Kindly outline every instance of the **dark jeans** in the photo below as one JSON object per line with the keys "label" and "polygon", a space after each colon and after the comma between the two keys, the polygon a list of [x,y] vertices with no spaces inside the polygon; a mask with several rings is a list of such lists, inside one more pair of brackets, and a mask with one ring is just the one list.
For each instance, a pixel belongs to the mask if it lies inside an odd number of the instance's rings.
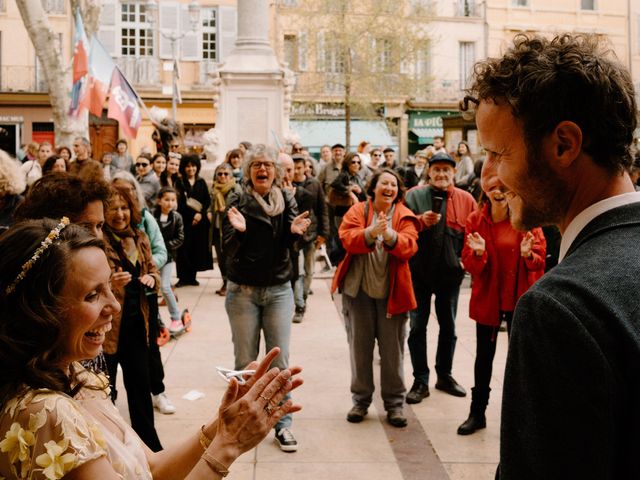
{"label": "dark jeans", "polygon": [[157,395],[165,391],[165,387],[163,382],[164,378],[164,370],[160,350],[157,342],[157,338],[159,334],[159,322],[158,295],[154,293],[146,296],[149,303],[149,336],[148,338],[149,346],[148,350],[149,364],[150,390],[153,395]]}
{"label": "dark jeans", "polygon": [[127,394],[128,406],[132,428],[152,451],[161,451],[162,447],[154,426],[154,415],[150,389],[149,360],[147,341],[143,317],[140,312],[123,312],[117,353],[105,355],[111,386],[115,388],[118,362],[122,367],[124,384]]}
{"label": "dark jeans", "polygon": [[[475,393],[480,401],[484,400],[485,405],[488,400],[492,373],[492,366],[496,350],[499,327],[489,326],[476,323],[476,357],[474,365],[474,375]],[[513,312],[500,312],[500,320],[506,321],[507,325],[507,334],[510,334]]]}
{"label": "dark jeans", "polygon": [[437,375],[443,377],[451,375],[453,357],[457,338],[455,332],[455,321],[460,285],[444,287],[440,286],[427,285],[421,281],[414,278],[412,282],[417,303],[417,309],[410,312],[410,331],[408,343],[413,370],[414,379],[428,386],[430,372],[427,362],[427,326],[430,314],[431,298],[435,294],[435,310],[440,329],[439,333],[435,367]]}

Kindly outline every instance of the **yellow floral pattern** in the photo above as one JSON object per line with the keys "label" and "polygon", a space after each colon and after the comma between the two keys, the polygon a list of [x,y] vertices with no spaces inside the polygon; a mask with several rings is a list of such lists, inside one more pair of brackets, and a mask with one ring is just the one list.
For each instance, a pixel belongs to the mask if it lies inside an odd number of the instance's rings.
{"label": "yellow floral pattern", "polygon": [[[73,399],[61,393],[43,389],[35,390],[27,389],[15,398],[6,403],[0,412],[0,480],[14,479],[35,480],[59,480],[76,468],[90,461],[106,456],[116,473],[124,480],[134,479],[151,480],[151,475],[142,443],[130,426],[125,422],[109,399],[106,389],[98,390],[84,388]],[[90,386],[106,387],[108,380],[104,377],[83,371],[82,378]],[[122,430],[122,438],[105,428],[104,419],[112,426],[116,425]]]}
{"label": "yellow floral pattern", "polygon": [[44,468],[43,473],[47,480],[56,480],[60,479],[74,467],[77,461],[77,456],[73,453],[63,453],[68,450],[69,440],[65,439],[57,443],[52,440],[45,443],[46,452],[38,456],[35,461],[37,465]]}

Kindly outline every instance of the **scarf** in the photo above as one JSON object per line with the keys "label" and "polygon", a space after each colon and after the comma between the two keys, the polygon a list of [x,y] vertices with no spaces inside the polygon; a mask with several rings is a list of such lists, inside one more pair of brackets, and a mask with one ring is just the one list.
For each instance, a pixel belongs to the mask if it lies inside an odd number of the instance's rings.
{"label": "scarf", "polygon": [[226,204],[225,200],[227,193],[233,189],[236,185],[235,178],[231,177],[229,181],[224,184],[218,182],[214,182],[212,194],[213,198],[213,212],[224,212],[226,208]]}
{"label": "scarf", "polygon": [[265,213],[270,217],[274,217],[280,214],[284,211],[284,197],[280,188],[273,185],[268,194],[268,202],[251,187],[247,187],[250,194],[252,194]]}
{"label": "scarf", "polygon": [[119,243],[122,250],[131,264],[135,266],[137,264],[139,257],[139,253],[135,241],[135,233],[132,227],[130,226],[125,229],[126,230],[118,231],[112,229],[112,235],[115,240]]}

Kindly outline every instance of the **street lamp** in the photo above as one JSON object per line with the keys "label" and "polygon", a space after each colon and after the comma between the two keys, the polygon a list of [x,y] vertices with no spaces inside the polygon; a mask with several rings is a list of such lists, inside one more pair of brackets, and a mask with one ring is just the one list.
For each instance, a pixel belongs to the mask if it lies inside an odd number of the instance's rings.
{"label": "street lamp", "polygon": [[[181,102],[180,93],[178,85],[179,73],[178,64],[177,41],[185,37],[188,32],[180,32],[176,30],[170,30],[166,31],[160,31],[160,34],[171,42],[171,46],[173,62],[173,68],[172,79],[173,83],[172,104],[172,110],[173,120],[177,122],[177,103]],[[188,10],[191,32],[196,31],[200,18],[200,6],[197,0],[192,0],[188,6]],[[158,14],[158,5],[155,0],[146,0],[144,4],[147,20],[153,30],[157,22]]]}

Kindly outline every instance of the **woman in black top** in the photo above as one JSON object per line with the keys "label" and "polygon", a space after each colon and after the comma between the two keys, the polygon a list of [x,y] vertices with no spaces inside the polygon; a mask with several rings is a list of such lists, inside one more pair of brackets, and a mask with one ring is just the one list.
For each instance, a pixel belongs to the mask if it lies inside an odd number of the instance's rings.
{"label": "woman in black top", "polygon": [[199,176],[201,165],[198,155],[188,154],[181,157],[179,189],[181,193],[178,205],[178,212],[183,216],[184,230],[184,242],[177,255],[177,273],[179,281],[175,286],[199,285],[196,279],[196,272],[213,269],[213,261],[209,236],[210,222],[206,214],[209,208],[211,199],[208,187],[204,179]]}

